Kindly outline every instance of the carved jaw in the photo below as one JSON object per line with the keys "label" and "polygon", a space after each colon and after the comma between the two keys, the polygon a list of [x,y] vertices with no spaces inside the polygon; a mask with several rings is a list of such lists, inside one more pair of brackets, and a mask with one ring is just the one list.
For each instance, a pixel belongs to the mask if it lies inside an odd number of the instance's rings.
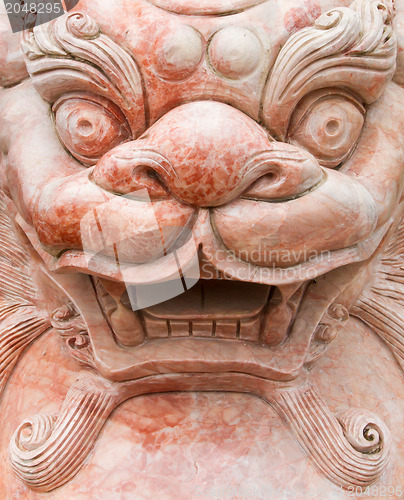
{"label": "carved jaw", "polygon": [[[312,282],[278,287],[228,281],[201,280],[196,287],[166,302],[133,311],[137,290],[129,286],[127,290],[119,283],[87,277],[81,274],[53,274],[49,276],[53,283],[54,293],[50,294],[49,310],[53,312],[53,326],[66,340],[72,355],[84,364],[92,366],[106,378],[117,381],[134,380],[159,374],[200,372],[211,374],[239,372],[270,380],[292,380],[300,374],[306,362],[312,363],[312,350],[324,349],[348,319],[344,293],[360,272],[360,265],[351,265],[334,271]],[[75,331],[76,314],[81,314],[86,327]],[[223,306],[223,294],[232,301]],[[248,293],[248,299],[240,306],[241,298]],[[88,332],[89,341],[85,341],[84,332]],[[73,312],[65,315],[66,307]],[[71,331],[67,337],[64,331]],[[340,304],[334,309],[333,303]]]}

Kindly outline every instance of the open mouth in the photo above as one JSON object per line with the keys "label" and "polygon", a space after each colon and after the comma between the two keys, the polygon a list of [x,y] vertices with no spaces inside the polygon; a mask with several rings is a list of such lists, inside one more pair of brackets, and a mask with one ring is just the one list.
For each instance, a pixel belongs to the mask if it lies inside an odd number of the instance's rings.
{"label": "open mouth", "polygon": [[146,308],[142,312],[148,338],[165,337],[182,337],[186,336],[203,337],[212,337],[258,341],[262,319],[271,289],[271,286],[222,280],[202,280],[186,292],[168,301]]}
{"label": "open mouth", "polygon": [[[292,380],[300,374],[307,358],[319,324],[333,302],[357,276],[349,266],[345,271],[338,270],[330,277],[332,285],[325,279],[282,285],[268,285],[225,279],[221,276],[199,279],[195,285],[183,293],[167,295],[162,301],[150,303],[143,307],[145,289],[135,285],[82,274],[50,275],[52,282],[71,298],[75,310],[80,313],[85,325],[75,325],[77,314],[69,314],[53,325],[65,337],[69,337],[68,346],[74,356],[89,366],[93,366],[108,379],[120,382],[139,379],[146,381],[151,377],[163,375],[162,387],[171,380],[170,376],[203,373],[212,375],[238,373],[269,380]],[[66,311],[66,296],[62,295],[58,300],[61,309]],[[178,281],[168,281],[164,284],[169,287],[178,286]],[[149,291],[151,296],[154,288]]]}
{"label": "open mouth", "polygon": [[[269,380],[290,380],[298,376],[305,365],[317,327],[333,301],[339,296],[355,275],[347,264],[363,261],[372,255],[384,237],[391,223],[382,227],[369,238],[353,246],[330,252],[322,266],[316,259],[289,268],[266,268],[227,258],[227,254],[215,237],[207,210],[201,210],[193,229],[193,238],[160,259],[137,266],[132,264],[127,268],[119,262],[114,263],[115,273],[107,272],[112,260],[98,254],[89,258],[80,251],[66,252],[58,259],[42,249],[34,230],[19,218],[18,222],[46,265],[46,274],[62,291],[59,303],[65,303],[67,295],[83,318],[88,338],[81,344],[90,348],[83,363],[93,366],[109,380],[126,381],[151,377],[158,375],[204,373],[241,373]],[[188,280],[193,280],[194,286],[184,286],[180,292],[164,293],[156,298],[156,284],[173,289]],[[327,279],[315,277],[337,268]],[[328,286],[328,280],[336,281],[337,285]],[[212,268],[212,273],[205,268],[207,264]]]}
{"label": "open mouth", "polygon": [[[129,345],[155,339],[182,337],[229,339],[260,342],[261,329],[275,287],[268,285],[218,279],[200,279],[192,288],[173,298],[145,308],[138,308],[141,297],[146,293],[144,288],[130,285],[125,288],[104,280],[97,280],[96,287],[98,299],[116,337],[121,343]],[[169,287],[176,287],[176,281],[165,283]],[[134,326],[133,339],[130,338],[130,325]],[[139,326],[143,331],[139,334]]]}
{"label": "open mouth", "polygon": [[[227,254],[215,237],[207,210],[201,210],[193,229],[194,237],[161,258],[141,265],[125,266],[97,254],[89,258],[81,251],[68,251],[57,259],[42,249],[33,229],[20,218],[18,222],[45,263],[47,276],[62,292],[53,310],[70,299],[75,309],[83,318],[88,336],[81,345],[90,346],[88,352],[81,355],[86,365],[93,366],[109,380],[124,381],[153,377],[159,375],[205,373],[240,373],[269,380],[291,380],[299,375],[305,364],[319,325],[331,305],[356,276],[348,264],[361,262],[370,257],[383,239],[392,221],[373,233],[371,237],[353,246],[330,252],[323,264],[315,259],[288,268],[266,267],[251,265],[236,259],[226,259]],[[192,285],[156,297],[156,286],[161,284],[166,289],[177,287],[192,279]],[[114,273],[108,273],[109,265],[115,265]],[[318,276],[330,272],[326,279]]]}

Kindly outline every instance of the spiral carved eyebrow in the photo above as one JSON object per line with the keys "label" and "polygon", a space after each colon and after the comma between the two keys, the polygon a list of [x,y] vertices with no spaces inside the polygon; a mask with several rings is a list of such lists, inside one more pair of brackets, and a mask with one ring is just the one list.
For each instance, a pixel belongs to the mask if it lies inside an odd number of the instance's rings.
{"label": "spiral carved eyebrow", "polygon": [[75,92],[92,93],[103,96],[114,102],[126,116],[134,137],[138,136],[146,129],[146,120],[143,87],[140,73],[135,61],[129,53],[101,32],[97,23],[87,15],[82,13],[73,13],[59,18],[54,21],[38,27],[32,32],[27,32],[22,42],[27,67],[36,90],[44,99],[52,104],[66,92],[74,88]]}
{"label": "spiral carved eyebrow", "polygon": [[383,91],[385,85],[394,74],[397,54],[397,43],[392,24],[394,9],[392,0],[355,0],[349,8],[336,8],[320,16],[313,26],[300,30],[290,37],[280,52],[271,73],[264,93],[262,115],[263,122],[273,135],[284,140],[292,114],[298,102],[310,92],[328,87],[337,87],[350,91],[366,104],[370,104],[379,98]]}

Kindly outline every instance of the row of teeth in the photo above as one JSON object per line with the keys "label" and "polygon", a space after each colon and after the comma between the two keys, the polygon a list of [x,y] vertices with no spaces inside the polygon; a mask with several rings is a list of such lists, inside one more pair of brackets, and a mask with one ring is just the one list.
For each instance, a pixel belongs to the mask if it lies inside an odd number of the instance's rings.
{"label": "row of teeth", "polygon": [[157,317],[145,310],[136,313],[121,304],[118,298],[113,296],[105,290],[104,286],[97,280],[95,284],[97,289],[97,294],[101,301],[104,311],[110,322],[115,335],[118,342],[126,346],[136,346],[147,339],[178,338],[190,337],[197,338],[209,338],[228,339],[255,342],[260,342],[262,312],[249,318],[203,319],[198,320],[185,318],[177,319],[169,319]]}
{"label": "row of teeth", "polygon": [[237,339],[258,342],[260,333],[261,315],[250,318],[238,320],[234,319],[202,320],[172,319],[162,319],[151,316],[145,312],[143,317],[149,339],[176,337],[195,337],[233,339]]}

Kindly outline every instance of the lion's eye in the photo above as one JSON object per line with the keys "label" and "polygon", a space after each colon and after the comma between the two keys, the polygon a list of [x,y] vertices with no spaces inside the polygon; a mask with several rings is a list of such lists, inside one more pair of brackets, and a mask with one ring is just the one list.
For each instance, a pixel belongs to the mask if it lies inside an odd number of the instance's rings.
{"label": "lion's eye", "polygon": [[360,136],[364,122],[364,111],[359,104],[342,96],[327,96],[304,103],[295,113],[292,119],[288,134],[289,142],[300,145],[315,156],[322,165],[328,167],[335,167],[345,160],[353,150]]}
{"label": "lion's eye", "polygon": [[86,165],[93,165],[108,151],[129,139],[131,135],[126,120],[118,108],[109,101],[99,99],[95,100],[69,97],[57,102],[53,108],[55,115],[56,126],[60,139],[73,156]]}

